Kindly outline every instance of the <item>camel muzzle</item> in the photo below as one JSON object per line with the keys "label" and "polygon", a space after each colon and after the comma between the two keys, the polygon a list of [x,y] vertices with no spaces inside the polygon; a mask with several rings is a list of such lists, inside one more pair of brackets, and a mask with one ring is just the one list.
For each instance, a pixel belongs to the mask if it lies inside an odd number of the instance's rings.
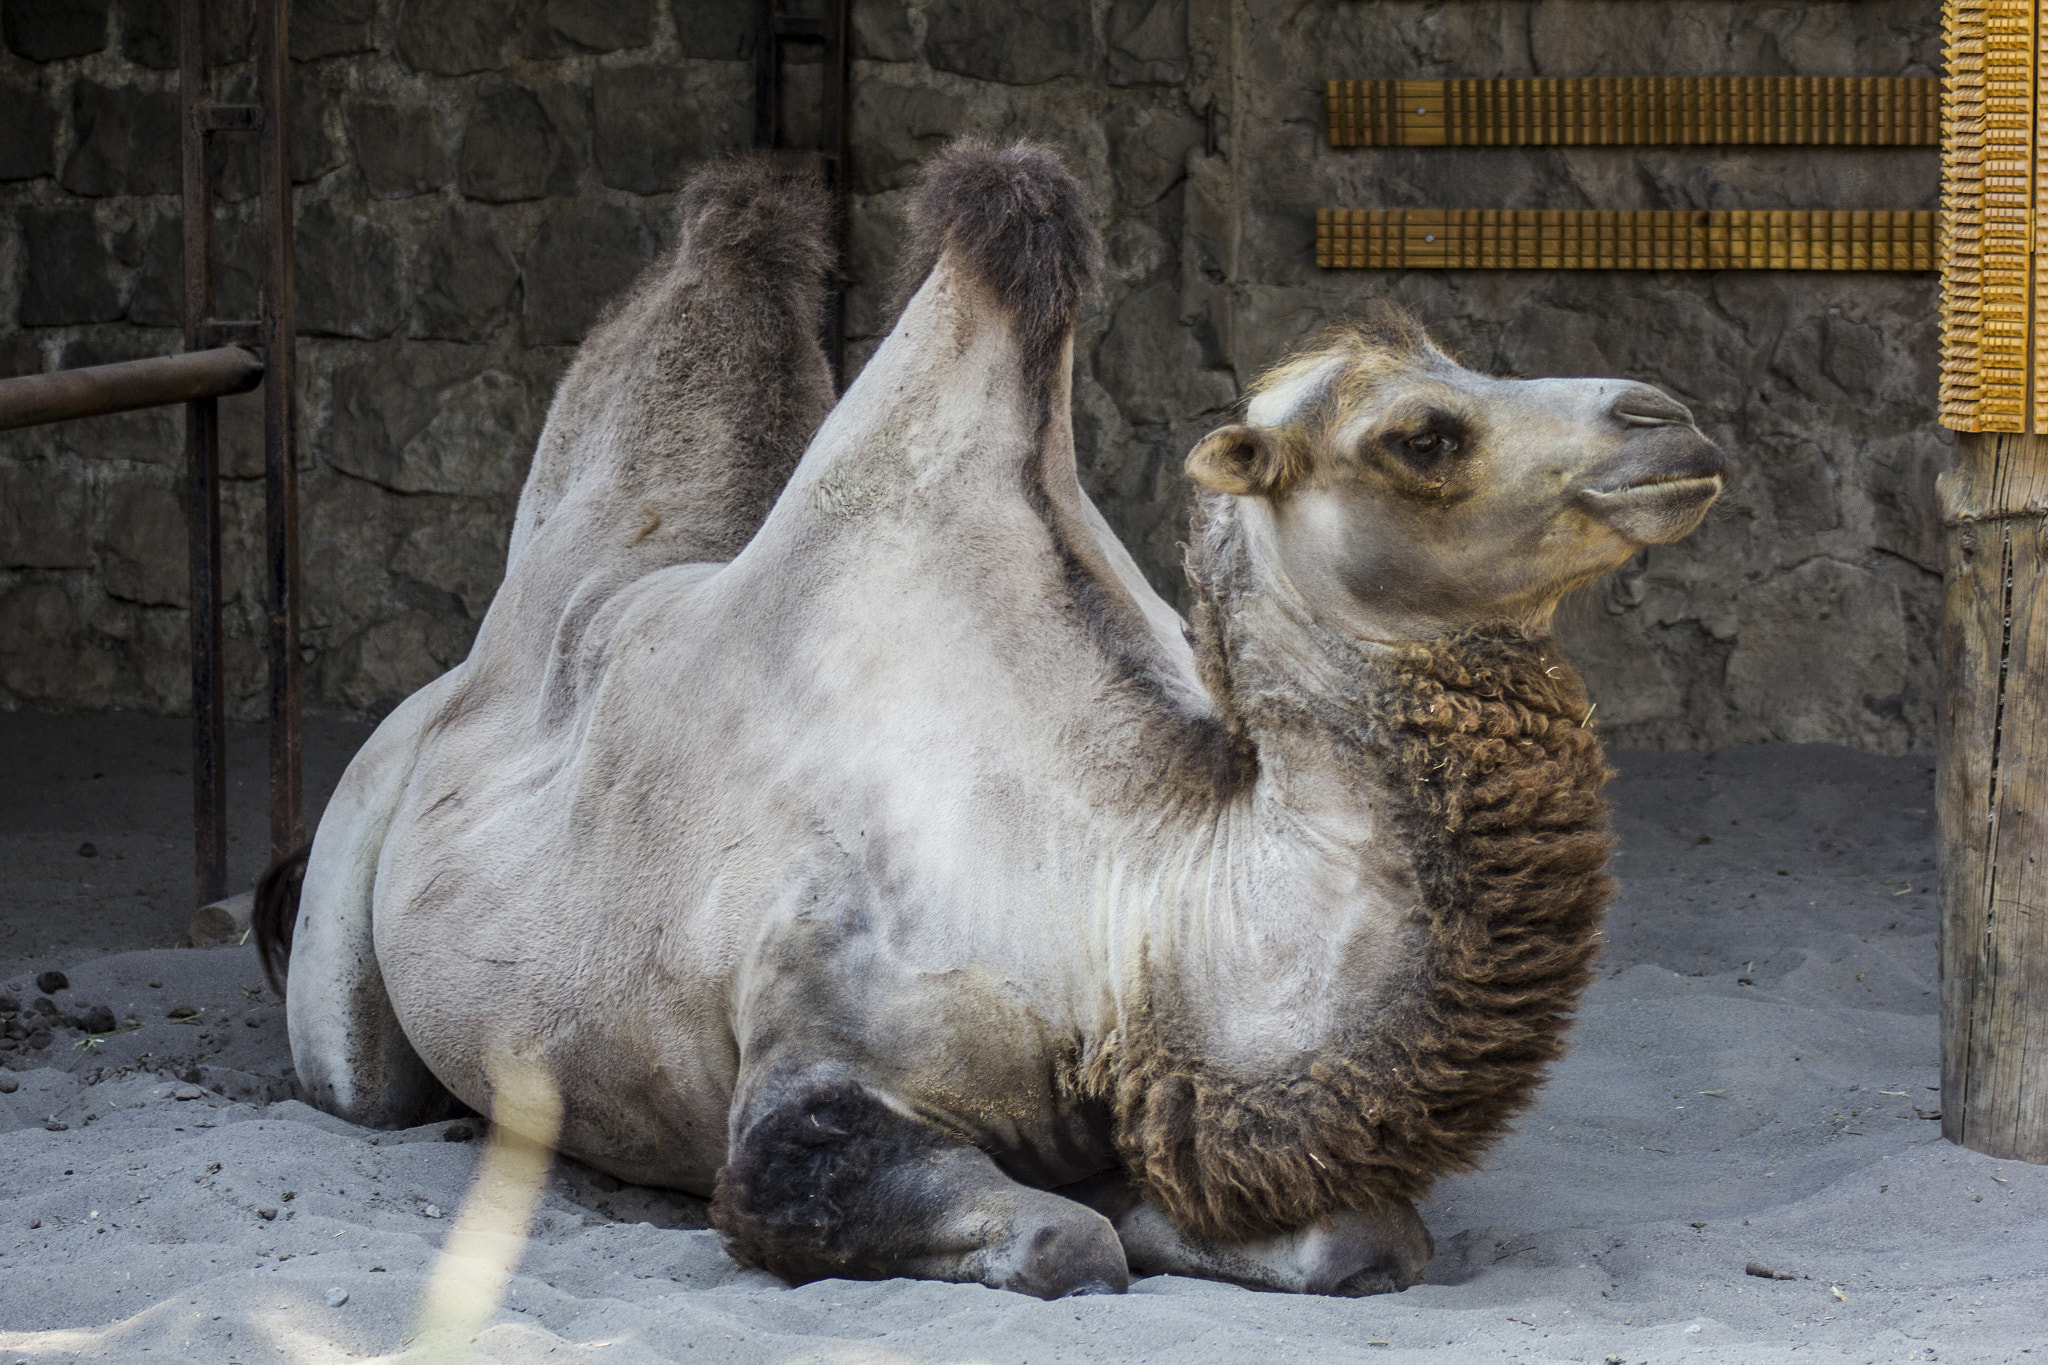
{"label": "camel muzzle", "polygon": [[1728,470],[1726,456],[1691,425],[1690,414],[1672,400],[1664,400],[1679,416],[1624,413],[1620,409],[1634,401],[1633,395],[1617,406],[1616,414],[1634,430],[1618,450],[1593,473],[1575,497],[1582,509],[1637,545],[1670,543],[1684,537],[1697,527],[1722,489]]}

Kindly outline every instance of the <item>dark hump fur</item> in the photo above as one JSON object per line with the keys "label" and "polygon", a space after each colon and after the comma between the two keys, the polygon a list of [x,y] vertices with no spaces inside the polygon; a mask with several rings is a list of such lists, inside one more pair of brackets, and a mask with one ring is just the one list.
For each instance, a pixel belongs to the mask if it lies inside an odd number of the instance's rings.
{"label": "dark hump fur", "polygon": [[1229,682],[1218,704],[1245,712],[1254,733],[1266,725],[1311,724],[1329,733],[1341,758],[1390,777],[1400,836],[1411,851],[1429,927],[1416,978],[1405,992],[1299,1067],[1280,1075],[1240,1076],[1211,1067],[1174,1037],[1170,1000],[1131,1020],[1086,1067],[1081,1086],[1111,1101],[1125,1164],[1182,1229],[1198,1235],[1239,1239],[1303,1226],[1334,1210],[1424,1196],[1438,1175],[1469,1167],[1528,1103],[1557,1055],[1598,951],[1596,933],[1613,885],[1605,870],[1610,845],[1601,790],[1608,776],[1581,682],[1551,642],[1503,625],[1375,656],[1333,636],[1322,643],[1351,680],[1344,696],[1311,697],[1252,675],[1230,648],[1228,556],[1229,526],[1200,527],[1203,596],[1203,635],[1204,673]]}
{"label": "dark hump fur", "polygon": [[1102,251],[1086,190],[1049,148],[1025,140],[1001,145],[970,137],[956,140],[928,163],[908,209],[912,239],[902,276],[901,298],[907,302],[943,255],[950,252],[963,270],[993,292],[1017,329],[1031,361],[1048,362],[1097,284]]}
{"label": "dark hump fur", "polygon": [[807,162],[765,153],[749,153],[709,165],[687,180],[677,199],[679,239],[698,266],[735,296],[746,297],[767,284],[788,291],[790,310],[820,313],[826,280],[834,265],[832,201],[816,168]]}
{"label": "dark hump fur", "polygon": [[593,432],[607,427],[626,459],[605,472],[632,516],[647,502],[659,502],[662,531],[638,552],[640,563],[729,560],[755,533],[833,401],[832,381],[819,344],[826,284],[833,264],[831,202],[814,167],[773,153],[749,153],[709,165],[692,176],[678,195],[675,242],[610,309],[585,340],[554,401],[522,502],[522,515],[547,520],[571,483],[591,476],[585,464]]}

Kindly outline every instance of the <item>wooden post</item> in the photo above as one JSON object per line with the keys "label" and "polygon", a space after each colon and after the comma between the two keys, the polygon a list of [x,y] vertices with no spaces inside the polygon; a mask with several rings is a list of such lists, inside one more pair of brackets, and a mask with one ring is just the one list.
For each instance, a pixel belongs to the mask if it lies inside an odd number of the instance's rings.
{"label": "wooden post", "polygon": [[1942,643],[1943,718],[1938,780],[1941,920],[1942,1124],[1946,1139],[1994,1156],[2048,1163],[2048,437],[2017,433],[1959,434],[1956,466],[1939,480],[1946,549],[1946,591]]}
{"label": "wooden post", "polygon": [[1942,111],[1943,214],[1940,421],[1957,432],[1955,465],[1937,484],[1946,546],[1938,803],[1943,1134],[1953,1142],[1996,1156],[2048,1164],[2048,845],[2048,453],[2048,271],[2036,268],[2037,242],[2048,228],[2048,179],[2040,164],[2048,137],[2041,80],[2048,37],[2040,0],[1945,0]]}

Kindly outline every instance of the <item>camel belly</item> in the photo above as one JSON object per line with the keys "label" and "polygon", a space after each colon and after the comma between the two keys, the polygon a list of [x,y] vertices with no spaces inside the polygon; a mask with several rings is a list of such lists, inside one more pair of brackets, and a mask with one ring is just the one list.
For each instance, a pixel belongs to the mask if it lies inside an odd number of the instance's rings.
{"label": "camel belly", "polygon": [[[709,1195],[727,1153],[734,1102],[746,1075],[822,1069],[856,1078],[893,1104],[969,1139],[1026,1183],[1051,1188],[1113,1166],[1107,1114],[1079,1100],[1073,1080],[1077,1049],[1041,990],[988,962],[925,913],[844,894],[861,879],[790,876],[790,857],[777,867],[736,854],[725,861],[678,858],[676,877],[694,876],[696,894],[636,913],[621,887],[561,884],[555,896],[518,895],[519,872],[497,857],[445,847],[441,871],[414,878],[418,893],[379,902],[377,944],[396,1011],[408,1037],[438,1078],[466,1103],[489,1113],[491,1068],[507,1053],[543,1058],[565,1100],[562,1149],[621,1178]],[[818,890],[825,880],[836,886],[839,904]]]}

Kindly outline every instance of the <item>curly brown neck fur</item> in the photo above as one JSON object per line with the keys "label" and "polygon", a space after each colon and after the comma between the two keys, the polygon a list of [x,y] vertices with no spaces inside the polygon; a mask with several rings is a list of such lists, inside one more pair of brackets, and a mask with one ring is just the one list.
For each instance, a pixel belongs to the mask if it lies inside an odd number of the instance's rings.
{"label": "curly brown neck fur", "polygon": [[1196,619],[1205,676],[1249,752],[1262,733],[1311,725],[1323,731],[1333,754],[1395,797],[1395,835],[1409,846],[1429,928],[1419,977],[1312,1060],[1283,1075],[1225,1074],[1176,1041],[1164,1009],[1131,1020],[1091,1064],[1084,1082],[1114,1105],[1118,1146],[1131,1172],[1186,1232],[1236,1238],[1300,1227],[1334,1210],[1423,1195],[1440,1173],[1467,1168],[1534,1096],[1589,979],[1597,928],[1613,885],[1604,870],[1610,845],[1600,790],[1608,776],[1580,681],[1551,643],[1506,625],[1372,653],[1307,624],[1342,691],[1269,675],[1244,627],[1249,587],[1235,528],[1210,517],[1201,527],[1190,568],[1202,600]]}

